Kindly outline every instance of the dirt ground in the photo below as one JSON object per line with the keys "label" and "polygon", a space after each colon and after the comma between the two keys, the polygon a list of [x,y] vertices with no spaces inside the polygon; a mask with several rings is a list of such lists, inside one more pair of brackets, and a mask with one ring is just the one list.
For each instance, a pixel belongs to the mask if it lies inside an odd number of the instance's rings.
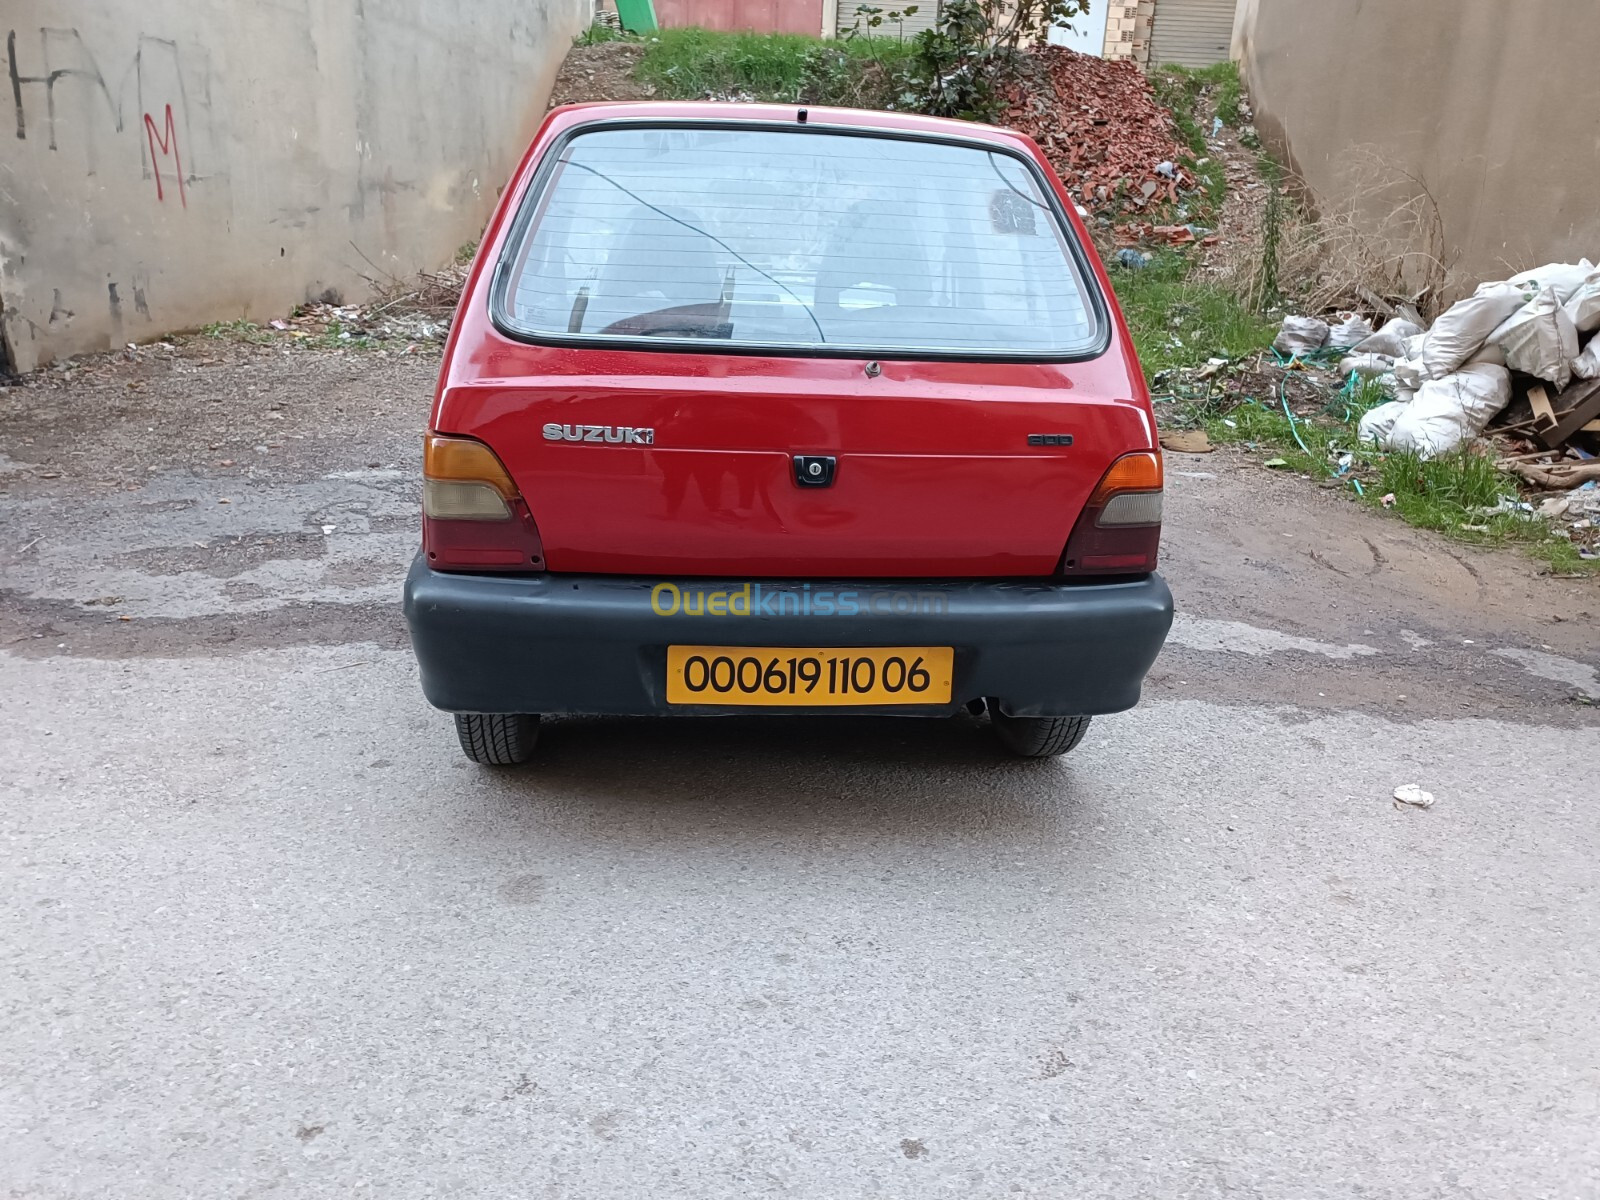
{"label": "dirt ground", "polygon": [[632,73],[643,53],[643,47],[635,43],[615,41],[588,46],[575,46],[568,54],[553,86],[550,107],[596,100],[621,101],[652,99],[656,93],[654,87],[635,80]]}

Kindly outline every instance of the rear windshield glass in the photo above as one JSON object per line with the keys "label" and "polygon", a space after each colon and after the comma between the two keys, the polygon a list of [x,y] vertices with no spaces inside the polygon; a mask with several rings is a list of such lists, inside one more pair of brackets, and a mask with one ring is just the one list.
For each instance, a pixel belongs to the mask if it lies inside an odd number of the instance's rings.
{"label": "rear windshield glass", "polygon": [[511,329],[529,335],[695,343],[700,350],[725,346],[1068,356],[1093,351],[1101,337],[1096,311],[1063,229],[1031,169],[1005,152],[964,144],[802,131],[677,126],[598,129],[569,139],[534,206],[520,246],[514,247],[501,316]]}

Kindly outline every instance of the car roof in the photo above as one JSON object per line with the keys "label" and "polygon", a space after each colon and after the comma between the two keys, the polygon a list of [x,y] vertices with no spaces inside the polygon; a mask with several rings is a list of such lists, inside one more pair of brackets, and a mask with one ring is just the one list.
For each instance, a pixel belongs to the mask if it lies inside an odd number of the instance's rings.
{"label": "car roof", "polygon": [[858,129],[871,129],[990,141],[1015,147],[1032,147],[1031,139],[1014,131],[990,125],[911,113],[807,105],[713,101],[625,101],[572,104],[557,108],[548,116],[552,131],[592,122],[633,119],[667,120],[708,120],[756,125],[787,123]]}

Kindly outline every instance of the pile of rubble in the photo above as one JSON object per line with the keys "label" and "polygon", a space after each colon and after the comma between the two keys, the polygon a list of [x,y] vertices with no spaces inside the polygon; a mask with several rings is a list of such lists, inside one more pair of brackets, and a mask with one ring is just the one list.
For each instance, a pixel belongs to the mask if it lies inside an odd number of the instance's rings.
{"label": "pile of rubble", "polygon": [[1600,436],[1600,270],[1586,259],[1577,264],[1553,264],[1484,285],[1446,311],[1425,331],[1415,322],[1400,316],[1374,333],[1363,317],[1351,316],[1335,326],[1316,318],[1287,317],[1275,347],[1280,354],[1303,355],[1332,349],[1346,352],[1339,370],[1377,379],[1396,398],[1368,412],[1360,425],[1361,438],[1385,449],[1413,451],[1429,457],[1447,453],[1479,436],[1502,413],[1501,429],[1531,438],[1544,449],[1526,458],[1570,455],[1574,462],[1552,461],[1531,469],[1579,480],[1600,479],[1595,452]]}
{"label": "pile of rubble", "polygon": [[404,341],[410,343],[405,352],[422,343],[442,341],[448,333],[450,321],[448,313],[441,321],[413,311],[378,312],[379,305],[335,305],[324,302],[298,306],[288,317],[271,319],[264,328],[284,334],[293,339],[316,340],[320,346],[328,339],[366,343]]}
{"label": "pile of rubble", "polygon": [[1144,75],[1131,60],[1108,60],[1049,45],[1032,54],[1036,77],[1033,85],[1013,95],[1002,123],[1033,136],[1078,202],[1092,211],[1114,203],[1138,209],[1165,201],[1175,204],[1194,186],[1194,179],[1177,163],[1187,150],[1179,143],[1172,115],[1157,101]]}
{"label": "pile of rubble", "polygon": [[1539,509],[1544,515],[1591,523],[1600,518],[1600,336],[1600,269],[1586,259],[1574,264],[1552,264],[1484,285],[1446,311],[1425,331],[1414,311],[1394,318],[1375,332],[1365,317],[1345,313],[1334,321],[1295,316],[1286,318],[1273,348],[1284,358],[1339,357],[1339,375],[1373,378],[1394,398],[1369,410],[1359,422],[1359,439],[1385,450],[1414,452],[1427,459],[1446,454],[1489,432],[1498,438],[1498,465],[1542,491],[1554,492]]}
{"label": "pile of rubble", "polygon": [[432,272],[422,272],[412,280],[394,282],[375,299],[362,307],[363,319],[377,327],[380,336],[424,340],[442,340],[448,331],[465,285],[470,263],[458,262]]}
{"label": "pile of rubble", "polygon": [[414,344],[442,341],[446,337],[465,282],[467,266],[451,266],[437,272],[424,272],[411,281],[394,281],[371,301],[361,304],[312,303],[297,307],[289,317],[270,320],[265,328],[302,339],[335,337],[339,340],[405,341]]}

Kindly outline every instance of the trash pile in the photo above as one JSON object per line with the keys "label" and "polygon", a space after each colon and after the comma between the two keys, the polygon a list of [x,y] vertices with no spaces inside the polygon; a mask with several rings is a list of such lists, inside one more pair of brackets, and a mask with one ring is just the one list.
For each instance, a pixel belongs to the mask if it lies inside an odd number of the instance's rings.
{"label": "trash pile", "polygon": [[1056,46],[1045,46],[1032,55],[1039,73],[1037,86],[1013,95],[1002,123],[1033,136],[1077,201],[1092,211],[1114,202],[1140,208],[1166,201],[1177,203],[1181,193],[1194,189],[1195,180],[1177,163],[1186,150],[1178,141],[1172,116],[1156,99],[1141,70],[1130,60],[1108,60]]}
{"label": "trash pile", "polygon": [[1152,244],[1158,242],[1173,246],[1184,246],[1194,244],[1209,248],[1219,243],[1221,237],[1209,228],[1194,224],[1159,225],[1151,223],[1130,222],[1116,226],[1115,234],[1118,245],[1125,248],[1140,244]]}
{"label": "trash pile", "polygon": [[377,323],[383,336],[431,340],[442,340],[448,332],[463,291],[470,264],[458,262],[436,271],[424,271],[410,281],[395,281],[364,307],[366,320]]}
{"label": "trash pile", "polygon": [[[1553,264],[1482,286],[1446,311],[1425,331],[1417,321],[1399,315],[1375,331],[1365,317],[1345,313],[1335,324],[1313,317],[1290,316],[1284,322],[1273,348],[1288,358],[1340,352],[1339,373],[1376,379],[1395,399],[1370,410],[1359,423],[1360,438],[1387,450],[1412,451],[1429,458],[1445,454],[1481,435],[1500,413],[1511,417],[1500,428],[1533,439],[1544,451],[1521,456],[1514,469],[1544,484],[1600,478],[1594,454],[1600,432],[1600,313],[1600,269],[1586,259],[1576,264]],[[1568,450],[1576,461],[1531,464],[1531,460]]]}
{"label": "trash pile", "polygon": [[407,341],[413,343],[442,341],[448,332],[450,322],[448,312],[441,321],[414,310],[390,309],[387,304],[347,305],[313,303],[297,307],[288,317],[269,320],[265,328],[299,339],[335,339],[341,341]]}
{"label": "trash pile", "polygon": [[372,300],[362,304],[309,303],[298,307],[287,317],[270,320],[265,327],[298,339],[373,340],[385,342],[404,341],[411,343],[402,353],[409,353],[422,343],[441,342],[446,338],[465,280],[467,268],[463,265],[454,265],[437,272],[423,272],[410,281],[394,280]]}
{"label": "trash pile", "polygon": [[1492,434],[1498,468],[1520,476],[1536,493],[1525,497],[1502,496],[1497,507],[1478,510],[1484,517],[1503,515],[1564,521],[1581,557],[1593,558],[1600,521],[1600,336],[1600,268],[1585,259],[1576,264],[1553,264],[1481,286],[1425,328],[1415,311],[1403,307],[1377,330],[1365,316],[1344,312],[1331,319],[1293,315],[1284,319],[1272,348],[1291,373],[1337,364],[1337,376],[1348,380],[1346,394],[1356,378],[1371,380],[1393,398],[1368,410],[1358,422],[1359,440],[1385,451],[1412,452],[1430,460]]}

